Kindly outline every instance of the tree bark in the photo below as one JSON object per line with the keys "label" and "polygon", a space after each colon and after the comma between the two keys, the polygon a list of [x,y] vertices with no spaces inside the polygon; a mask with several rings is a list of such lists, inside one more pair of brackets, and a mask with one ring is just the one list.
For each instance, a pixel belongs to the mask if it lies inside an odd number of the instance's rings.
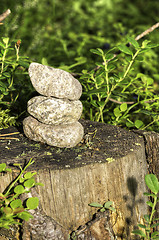
{"label": "tree bark", "polygon": [[[28,140],[21,132],[14,136],[15,139],[2,139],[0,147],[1,158],[0,162],[5,162],[10,165],[14,163],[23,163],[32,157],[35,162],[28,170],[37,171],[37,181],[42,182],[45,187],[36,187],[37,193],[33,191],[31,195],[38,194],[40,201],[40,208],[34,212],[34,220],[38,227],[33,229],[35,222],[25,223],[22,233],[24,240],[36,240],[31,232],[35,232],[36,229],[45,229],[48,225],[55,229],[57,234],[63,234],[61,239],[69,239],[65,236],[75,230],[78,235],[78,239],[96,240],[101,239],[135,239],[131,232],[138,223],[142,223],[143,216],[148,213],[143,194],[146,190],[144,179],[147,169],[144,138],[138,134],[110,125],[90,121],[80,120],[84,127],[85,133],[83,141],[75,147],[70,149],[53,147],[38,143]],[[92,202],[97,202],[103,204],[108,200],[113,201],[116,212],[107,212],[99,217],[99,213],[92,219],[93,215],[97,213],[97,209],[87,205]],[[5,176],[0,176],[0,191],[2,192],[17,173],[14,169],[12,174],[7,173]],[[38,239],[52,239],[43,234]],[[1,134],[5,134],[9,129],[1,131]],[[10,127],[10,131],[16,131],[18,130]],[[103,232],[107,238],[101,237]],[[85,229],[85,231],[77,232],[81,229]],[[28,233],[29,238],[23,236]]]}

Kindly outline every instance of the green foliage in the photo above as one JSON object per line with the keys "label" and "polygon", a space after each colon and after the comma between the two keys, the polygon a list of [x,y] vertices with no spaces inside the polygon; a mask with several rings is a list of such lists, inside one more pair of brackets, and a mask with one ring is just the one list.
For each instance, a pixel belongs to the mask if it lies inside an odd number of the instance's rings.
{"label": "green foliage", "polygon": [[[107,123],[124,127],[142,129],[146,129],[158,131],[158,123],[159,117],[158,113],[159,109],[158,95],[154,88],[154,80],[145,74],[136,72],[135,68],[139,63],[144,61],[144,53],[150,50],[150,49],[159,46],[156,44],[151,44],[148,40],[143,41],[141,45],[134,39],[132,37],[128,37],[128,41],[132,44],[130,49],[125,45],[121,44],[115,48],[111,49],[106,52],[98,48],[90,51],[102,58],[103,63],[96,62],[97,68],[89,72],[87,70],[83,70],[83,74],[80,78],[84,90],[83,94],[84,116],[94,121],[101,121]],[[122,52],[115,56],[114,50],[118,49]]]}
{"label": "green foliage", "polygon": [[103,204],[104,205],[94,202],[93,202],[87,205],[90,205],[88,206],[99,208],[99,211],[102,212],[107,211],[105,210],[110,210],[114,212],[116,211],[114,207],[112,207],[113,203],[112,201],[108,201]]}
{"label": "green foliage", "polygon": [[[92,207],[99,208],[100,213],[101,212],[104,212],[108,210],[115,212],[116,211],[114,207],[113,206],[112,207],[113,203],[112,201],[108,201],[103,204],[104,205],[94,202],[93,202],[89,204],[88,205]],[[76,240],[77,238],[77,234],[75,234],[79,232],[78,231],[74,231],[69,235],[68,240]]]}
{"label": "green foliage", "polygon": [[16,82],[19,77],[21,78],[21,75],[26,73],[26,69],[28,66],[28,61],[26,57],[23,57],[19,56],[19,52],[20,46],[21,41],[19,40],[13,41],[15,42],[10,42],[9,38],[4,38],[4,36],[0,42],[0,128],[5,128],[12,125],[15,125],[18,116],[14,114],[11,111],[16,102],[16,101],[19,96],[23,83],[21,86],[20,82],[22,81],[18,81],[18,85]]}
{"label": "green foliage", "polygon": [[[36,182],[33,176],[37,173],[36,172],[32,173],[33,172],[29,172],[25,173],[26,169],[32,164],[34,163],[31,158],[30,160],[22,170],[22,167],[18,164],[14,164],[14,166],[17,166],[20,170],[20,172],[16,179],[10,184],[4,193],[0,193],[0,228],[4,227],[5,228],[9,229],[9,227],[13,224],[20,224],[17,220],[19,219],[27,221],[31,218],[33,218],[33,217],[28,211],[28,210],[37,208],[39,203],[39,199],[36,197],[31,197],[26,200],[26,202],[19,199],[20,195],[26,193],[30,192],[31,188],[37,185],[43,185],[40,183],[36,183]],[[1,163],[3,164],[0,164],[0,172],[9,171],[11,171],[11,169],[7,168],[5,163]]]}
{"label": "green foliage", "polygon": [[[7,8],[11,8],[11,14],[5,19],[4,24],[0,26],[1,30],[0,36],[3,37],[0,46],[2,53],[7,52],[6,57],[12,56],[14,60],[8,68],[6,72],[6,79],[0,81],[7,86],[0,86],[3,90],[2,107],[0,104],[0,128],[7,127],[16,123],[17,117],[26,111],[26,104],[29,99],[33,89],[26,73],[27,65],[23,63],[28,59],[17,58],[17,54],[18,46],[13,45],[17,42],[13,39],[22,39],[23,45],[21,51],[22,55],[27,55],[31,60],[63,69],[70,72],[78,72],[81,77],[81,69],[88,69],[83,71],[82,77],[86,76],[85,82],[82,82],[84,88],[84,92],[82,97],[84,106],[83,117],[129,128],[145,129],[158,131],[158,103],[159,83],[158,65],[159,59],[159,49],[152,46],[149,42],[145,41],[143,46],[132,37],[136,36],[158,22],[158,0],[149,1],[145,4],[145,0],[137,1],[138,0],[131,1],[117,0],[107,1],[103,0],[97,1],[93,0],[57,1],[48,0],[47,3],[39,0],[18,0],[15,5],[13,1],[2,0],[1,5],[1,12],[5,11]],[[117,87],[112,92],[107,103],[105,103],[106,96],[105,87],[101,89],[105,72],[102,76],[102,70],[104,66],[101,62],[107,53],[106,61],[109,61],[108,65],[107,74],[109,74],[109,85],[117,83]],[[114,51],[106,51],[117,46],[123,52],[115,59],[111,60]],[[158,32],[156,29],[152,34],[147,35],[148,41],[152,40],[155,44],[158,40]],[[90,69],[94,69],[95,61],[100,68],[96,73],[95,80],[90,76]],[[9,77],[8,72],[11,74],[9,70],[13,70],[14,74],[12,87],[7,82]],[[8,45],[8,52],[2,48],[8,44],[3,42],[9,35],[10,40],[9,44],[13,42],[10,47]],[[143,48],[149,47],[135,56],[134,49]],[[134,64],[129,64],[128,74],[121,76],[130,62]],[[97,55],[92,54],[89,49],[99,48],[91,52],[98,51]],[[129,41],[132,45],[131,49],[126,45]],[[92,81],[97,81],[96,86],[94,89]],[[118,83],[116,82],[119,77],[124,80]],[[13,65],[19,63],[14,72]],[[133,104],[127,104],[127,102],[136,102]],[[100,102],[97,95],[102,97]],[[17,51],[13,55],[13,49]],[[133,87],[133,91],[131,95],[131,87]],[[121,102],[120,107],[117,102]],[[92,90],[92,97],[90,94]]]}
{"label": "green foliage", "polygon": [[141,239],[147,240],[152,239],[159,239],[159,231],[155,231],[155,229],[158,225],[159,227],[159,222],[157,222],[159,219],[154,217],[154,215],[156,211],[156,205],[159,200],[158,196],[157,196],[159,192],[159,182],[157,178],[154,174],[147,174],[145,177],[145,181],[147,186],[151,191],[153,193],[144,193],[144,195],[150,197],[150,201],[145,202],[147,203],[147,204],[151,209],[151,214],[149,215],[145,215],[144,218],[144,224],[138,224],[139,229],[134,230],[132,233],[141,237]]}
{"label": "green foliage", "polygon": [[[14,5],[14,1],[2,0],[1,3],[1,12],[5,11],[9,7],[12,13],[5,21],[5,24],[1,26],[1,32],[2,36],[10,36],[11,39],[20,38],[23,40],[23,54],[29,56],[33,61],[40,62],[44,61],[55,67],[71,66],[75,63],[79,63],[79,58],[85,59],[82,65],[75,65],[69,70],[73,71],[80,72],[82,68],[89,69],[94,68],[94,58],[89,52],[89,48],[101,48],[108,44],[112,47],[120,43],[125,43],[125,35],[132,36],[139,34],[157,22],[158,22],[158,0],[149,1],[139,0],[130,1],[116,0],[107,1],[103,0],[95,1],[97,0],[78,0],[56,1],[48,0],[47,2],[38,0],[18,0]],[[154,34],[148,37],[154,42],[158,40],[158,32],[154,30]],[[151,61],[150,67],[157,66],[157,58],[156,61]],[[154,50],[150,57],[150,59],[155,52]]]}

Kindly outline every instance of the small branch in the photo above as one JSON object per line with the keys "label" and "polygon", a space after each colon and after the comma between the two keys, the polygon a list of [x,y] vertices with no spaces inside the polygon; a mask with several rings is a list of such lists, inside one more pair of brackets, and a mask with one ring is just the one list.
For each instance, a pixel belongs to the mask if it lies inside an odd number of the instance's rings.
{"label": "small branch", "polygon": [[[19,140],[19,138],[11,137],[10,136],[19,134],[19,132],[13,132],[15,133],[1,134],[0,135],[0,140],[5,140],[3,139],[8,140],[14,140],[12,139],[16,140]],[[6,138],[6,136],[7,136],[7,137]]]}
{"label": "small branch", "polygon": [[[151,27],[140,34],[135,38],[136,41],[142,38],[153,31],[157,28],[159,27],[159,22],[157,23]],[[114,55],[110,60],[109,58],[108,62],[112,60],[118,55],[122,52],[120,51],[118,51],[118,52],[114,54]],[[70,73],[75,77],[79,77],[79,74],[74,73]],[[98,66],[92,70],[96,71],[95,72],[102,67]],[[127,46],[129,47],[131,44],[132,43],[128,43]],[[104,65],[104,62],[101,63]]]}
{"label": "small branch", "polygon": [[0,140],[19,140],[19,138],[9,137],[0,137]]}
{"label": "small branch", "polygon": [[[110,101],[118,104],[122,104],[125,103],[131,105],[137,103],[135,102],[123,102],[115,100],[116,99],[109,98]],[[157,101],[156,99],[154,100],[147,100],[143,102],[145,103],[149,103]]]}
{"label": "small branch", "polygon": [[10,8],[9,10],[8,8],[4,13],[0,15],[0,24],[4,24],[2,23],[1,23],[11,12]]}
{"label": "small branch", "polygon": [[123,102],[115,100],[116,99],[109,98],[109,100],[115,103],[120,104],[126,103],[127,104],[134,104],[136,102]]}
{"label": "small branch", "polygon": [[19,134],[19,132],[13,132],[15,133],[2,134],[0,134],[0,137],[3,137],[12,135]]}
{"label": "small branch", "polygon": [[136,41],[142,38],[146,35],[150,33],[155,30],[155,29],[159,27],[159,22],[157,23],[142,33],[135,38]]}

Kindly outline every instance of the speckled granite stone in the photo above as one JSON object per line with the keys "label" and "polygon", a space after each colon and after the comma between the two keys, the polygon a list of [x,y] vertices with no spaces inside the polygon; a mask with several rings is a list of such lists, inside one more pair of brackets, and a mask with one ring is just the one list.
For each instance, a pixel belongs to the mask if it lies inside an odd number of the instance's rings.
{"label": "speckled granite stone", "polygon": [[79,120],[80,116],[81,116],[83,107],[81,102],[78,100],[73,101],[66,99],[59,99],[51,97],[37,96],[28,101],[28,113],[37,119],[41,122],[47,124],[52,124],[56,125],[61,124],[65,124],[72,123]]}
{"label": "speckled granite stone", "polygon": [[37,63],[31,63],[29,67],[29,74],[32,84],[36,91],[42,95],[50,97],[51,96],[58,98],[64,98],[72,100],[78,100],[80,97],[82,93],[82,87],[79,81],[76,79],[69,73],[63,70],[54,68],[53,67],[45,66],[41,64]]}
{"label": "speckled granite stone", "polygon": [[62,125],[64,124],[58,125],[49,125],[41,123],[33,117],[29,116],[30,117],[25,118],[23,122],[23,127],[25,135],[32,140],[40,142],[46,143],[49,145],[63,148],[64,147],[70,148],[76,146],[82,139],[84,134],[84,130],[82,125],[78,122],[70,123],[72,124],[68,124]]}

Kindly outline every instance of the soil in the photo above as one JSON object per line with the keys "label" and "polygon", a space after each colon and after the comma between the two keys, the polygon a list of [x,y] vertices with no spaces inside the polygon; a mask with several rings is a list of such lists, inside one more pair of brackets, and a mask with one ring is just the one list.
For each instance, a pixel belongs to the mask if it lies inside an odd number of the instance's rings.
{"label": "soil", "polygon": [[[84,165],[89,164],[100,162],[109,162],[119,158],[128,154],[141,145],[143,138],[137,134],[118,127],[106,124],[91,121],[87,120],[80,120],[81,124],[84,126],[85,132],[83,140],[74,148],[60,148],[49,146],[48,145],[32,141],[26,138],[22,130],[15,127],[11,127],[4,129],[0,131],[0,163],[4,162],[11,166],[15,163],[24,163],[31,158],[35,161],[34,166],[34,170],[51,168],[49,169],[59,169],[80,167]],[[2,134],[11,134],[9,135],[2,136]]]}

